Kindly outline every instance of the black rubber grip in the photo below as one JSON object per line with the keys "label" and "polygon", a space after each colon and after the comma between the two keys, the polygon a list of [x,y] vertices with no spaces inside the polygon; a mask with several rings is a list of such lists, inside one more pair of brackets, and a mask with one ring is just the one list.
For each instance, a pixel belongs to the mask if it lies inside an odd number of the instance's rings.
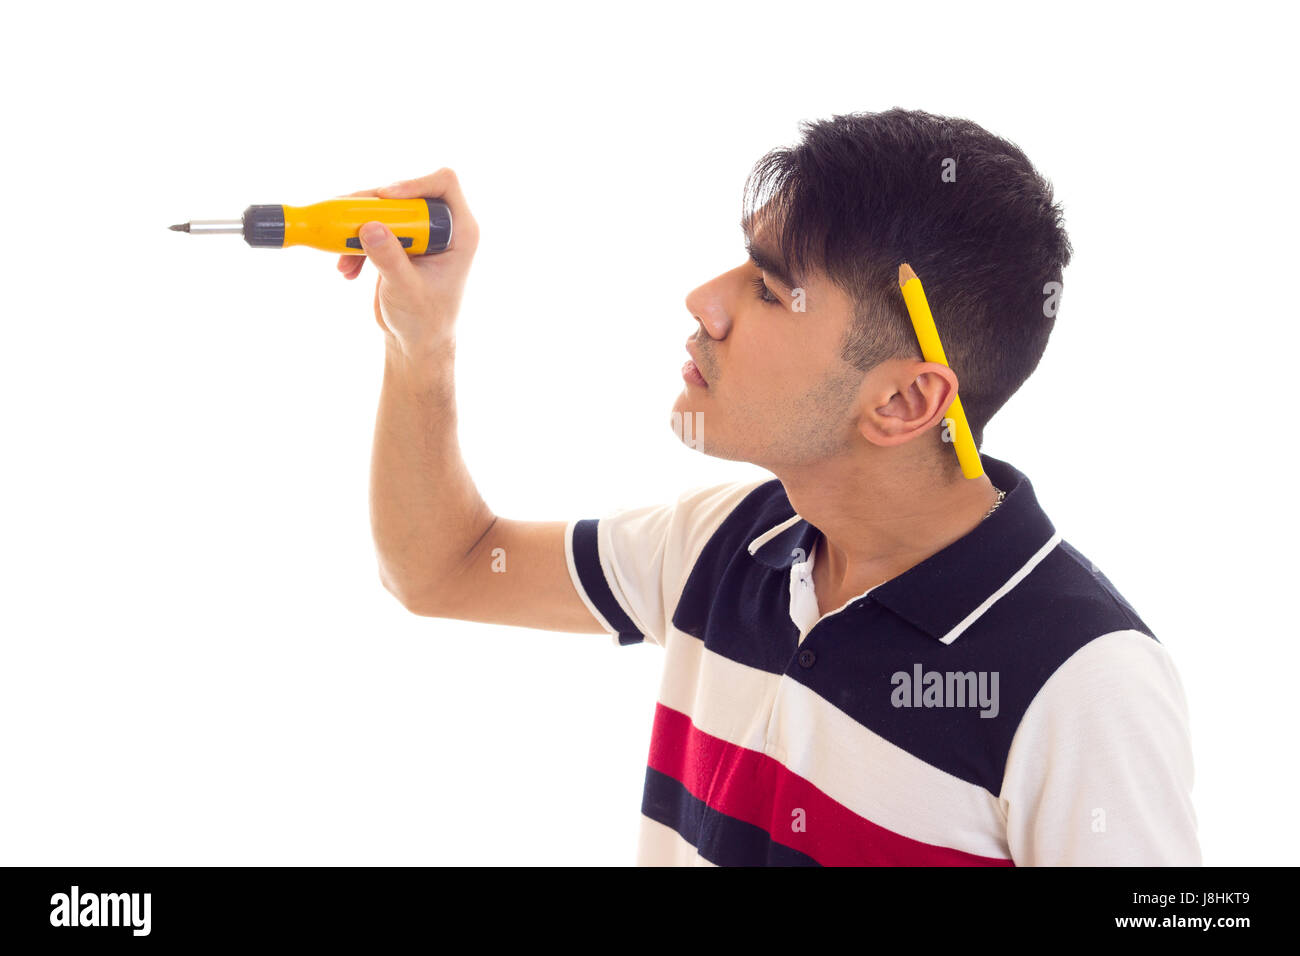
{"label": "black rubber grip", "polygon": [[251,205],[243,212],[243,237],[249,246],[283,248],[285,236],[285,218],[283,205]]}
{"label": "black rubber grip", "polygon": [[443,200],[426,198],[429,218],[429,243],[425,255],[444,252],[450,243],[452,234],[452,220],[449,208]]}
{"label": "black rubber grip", "polygon": [[[364,248],[359,237],[350,237],[345,240],[345,245],[351,249],[362,249]],[[397,237],[404,248],[410,248],[414,241],[412,237]]]}

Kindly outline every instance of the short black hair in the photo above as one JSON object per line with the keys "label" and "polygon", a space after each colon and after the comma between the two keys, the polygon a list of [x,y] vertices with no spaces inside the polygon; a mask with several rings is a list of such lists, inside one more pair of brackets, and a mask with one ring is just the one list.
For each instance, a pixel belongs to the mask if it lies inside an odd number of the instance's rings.
{"label": "short black hair", "polygon": [[884,112],[847,114],[800,124],[800,142],[768,152],[754,167],[745,183],[742,222],[748,225],[762,206],[789,271],[799,278],[811,268],[824,273],[856,302],[854,319],[842,345],[842,359],[864,373],[886,358],[922,356],[898,283],[899,265],[909,263],[922,281],[948,361],[959,378],[959,394],[977,446],[982,445],[984,426],[1037,367],[1053,328],[1064,269],[1072,253],[1059,204],[1053,202],[1051,183],[1038,174],[1020,148],[968,120],[894,108]]}

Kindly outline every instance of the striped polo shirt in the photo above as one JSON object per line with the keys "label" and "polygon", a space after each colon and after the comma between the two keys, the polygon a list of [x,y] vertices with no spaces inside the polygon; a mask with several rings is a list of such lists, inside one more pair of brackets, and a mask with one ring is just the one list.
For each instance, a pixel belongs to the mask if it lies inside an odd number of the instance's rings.
{"label": "striped polo shirt", "polygon": [[985,454],[984,470],[1006,497],[997,509],[966,535],[903,573],[821,614],[810,577],[819,531],[795,512],[778,478],[694,488],[669,504],[621,510],[605,518],[572,520],[566,530],[568,566],[579,595],[619,645],[653,642],[665,655],[647,762],[637,863],[650,865],[1200,865],[1192,799],[1193,768],[1185,694],[1168,652],[1108,579],[1056,531],[1022,472]]}

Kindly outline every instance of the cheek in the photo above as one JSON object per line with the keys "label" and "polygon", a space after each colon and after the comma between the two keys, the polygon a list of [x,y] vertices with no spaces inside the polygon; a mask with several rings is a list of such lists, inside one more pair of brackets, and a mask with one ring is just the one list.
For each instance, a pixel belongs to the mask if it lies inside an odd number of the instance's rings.
{"label": "cheek", "polygon": [[828,368],[819,362],[826,346],[795,326],[776,325],[787,315],[763,317],[752,316],[745,337],[738,336],[729,343],[728,353],[720,359],[723,367],[724,383],[729,393],[737,395],[744,394],[757,403],[789,404],[796,396],[807,392],[811,383],[824,380]]}
{"label": "cheek", "polygon": [[809,359],[807,343],[796,339],[785,339],[772,337],[756,346],[746,358],[746,366],[751,372],[756,391],[764,393],[781,392],[789,395],[792,389],[806,388],[806,383],[816,378],[818,371]]}

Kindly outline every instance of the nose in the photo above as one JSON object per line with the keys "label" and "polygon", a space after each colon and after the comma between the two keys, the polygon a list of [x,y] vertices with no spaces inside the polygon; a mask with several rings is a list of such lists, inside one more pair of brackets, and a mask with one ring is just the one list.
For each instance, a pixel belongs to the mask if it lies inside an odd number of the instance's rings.
{"label": "nose", "polygon": [[724,339],[729,333],[731,325],[731,318],[725,302],[721,281],[722,276],[698,287],[688,294],[685,300],[686,307],[690,313],[701,325],[710,338],[717,340]]}

